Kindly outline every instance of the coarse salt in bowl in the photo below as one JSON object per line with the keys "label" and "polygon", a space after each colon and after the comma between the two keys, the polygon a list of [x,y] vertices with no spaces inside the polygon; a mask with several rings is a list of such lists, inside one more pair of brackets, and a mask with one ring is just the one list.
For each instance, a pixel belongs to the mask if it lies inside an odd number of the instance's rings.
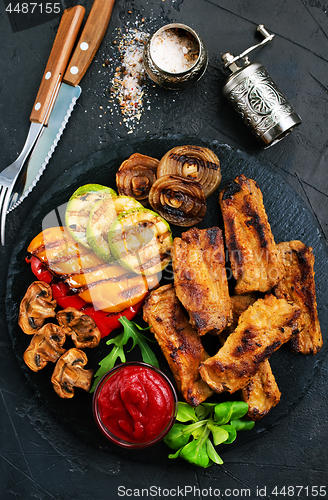
{"label": "coarse salt in bowl", "polygon": [[199,44],[196,38],[191,32],[179,27],[170,27],[161,30],[151,39],[150,50],[150,54],[155,65],[164,71],[175,74],[183,73],[191,69],[196,64],[199,54]]}
{"label": "coarse salt in bowl", "polygon": [[204,44],[199,35],[190,27],[180,23],[173,23],[162,27],[153,34],[146,43],[144,54],[144,59],[145,69],[148,75],[154,82],[163,87],[170,89],[183,88],[187,87],[198,80],[204,73],[206,69],[208,60],[207,52]]}

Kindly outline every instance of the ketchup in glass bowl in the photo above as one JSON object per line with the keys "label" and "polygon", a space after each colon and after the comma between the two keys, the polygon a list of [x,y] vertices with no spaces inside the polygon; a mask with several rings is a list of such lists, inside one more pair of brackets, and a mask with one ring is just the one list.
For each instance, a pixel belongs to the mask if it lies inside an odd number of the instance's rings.
{"label": "ketchup in glass bowl", "polygon": [[152,445],[163,439],[174,423],[177,411],[177,397],[174,387],[166,375],[156,368],[143,362],[129,362],[116,366],[103,377],[96,388],[93,398],[93,412],[96,423],[103,434],[112,442],[122,447],[129,448],[144,448]]}

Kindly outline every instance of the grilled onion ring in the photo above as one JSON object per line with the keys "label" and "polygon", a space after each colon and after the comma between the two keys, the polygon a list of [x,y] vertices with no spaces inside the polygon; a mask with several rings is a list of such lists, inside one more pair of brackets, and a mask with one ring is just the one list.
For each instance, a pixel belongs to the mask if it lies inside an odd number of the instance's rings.
{"label": "grilled onion ring", "polygon": [[161,159],[157,168],[157,178],[167,175],[179,175],[197,181],[202,185],[204,192],[206,198],[212,194],[219,186],[221,179],[220,163],[218,158],[210,149],[199,146],[184,145],[175,147],[167,152]]}
{"label": "grilled onion ring", "polygon": [[201,184],[193,180],[177,175],[167,175],[156,180],[151,189],[149,195],[149,202],[155,212],[159,213],[162,217],[170,223],[181,226],[191,226],[200,222],[204,217],[206,210],[206,200],[203,189]]}
{"label": "grilled onion ring", "polygon": [[121,195],[132,197],[142,203],[147,201],[149,192],[156,179],[156,171],[159,160],[139,153],[135,153],[122,163],[116,175],[116,182],[119,193]]}

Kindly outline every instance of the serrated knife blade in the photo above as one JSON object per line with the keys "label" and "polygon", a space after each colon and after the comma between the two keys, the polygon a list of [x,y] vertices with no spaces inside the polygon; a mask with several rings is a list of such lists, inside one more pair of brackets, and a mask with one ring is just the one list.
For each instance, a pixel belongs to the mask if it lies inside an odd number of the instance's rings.
{"label": "serrated knife blade", "polygon": [[[61,97],[59,102],[57,100],[52,110],[47,127],[44,127],[34,148],[28,161],[25,176],[17,180],[8,211],[10,212],[16,208],[28,196],[39,180],[49,161],[58,143],[73,110],[75,104],[81,93],[81,87],[73,87],[63,84],[60,89]],[[63,109],[67,110],[64,115]]]}
{"label": "serrated knife blade", "polygon": [[[8,202],[3,195],[7,192],[2,188],[2,199],[3,201],[1,219],[1,244],[5,245],[5,229],[6,215],[8,212],[7,202],[10,207],[10,193],[14,193],[16,181],[22,177],[26,171],[27,160],[38,138],[47,124],[49,113],[51,109],[58,91],[61,80],[66,69],[78,34],[81,26],[85,11],[84,6],[78,5],[64,10],[50,54],[40,84],[30,116],[30,126],[27,138],[24,146],[18,158],[8,167],[1,172],[1,179],[7,182],[6,186],[8,195]],[[8,183],[15,182],[13,187]]]}
{"label": "serrated knife blade", "polygon": [[106,32],[115,0],[94,0],[93,5],[73,54],[69,62],[48,120],[48,124],[42,131],[31,153],[24,178],[18,179],[14,189],[8,211],[9,212],[15,209],[26,198],[36,185],[51,158],[69,119],[75,104],[82,91],[81,87],[78,85],[93,59]]}

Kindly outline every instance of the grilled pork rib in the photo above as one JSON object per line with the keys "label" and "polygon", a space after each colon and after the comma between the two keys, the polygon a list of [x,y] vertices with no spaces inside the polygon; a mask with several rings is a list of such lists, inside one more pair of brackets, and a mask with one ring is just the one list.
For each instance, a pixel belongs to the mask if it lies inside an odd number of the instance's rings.
{"label": "grilled pork rib", "polygon": [[226,242],[229,254],[233,275],[237,281],[235,289],[235,294],[242,294],[256,291],[267,292],[282,278],[283,269],[278,257],[278,252],[264,206],[261,190],[255,181],[247,178],[243,175],[239,175],[220,192],[219,200],[223,216]]}
{"label": "grilled pork rib", "polygon": [[253,376],[257,373],[261,364],[283,344],[289,340],[293,334],[298,332],[298,325],[297,321],[301,312],[298,306],[290,303],[283,299],[278,299],[272,295],[268,295],[263,299],[259,299],[240,316],[237,328],[230,335],[222,347],[215,356],[209,358],[202,363],[199,370],[204,381],[214,390],[219,393],[226,391],[232,393],[245,387]]}
{"label": "grilled pork rib", "polygon": [[176,296],[173,284],[169,284],[161,287],[151,292],[146,301],[143,310],[143,316],[145,321],[149,324],[154,335],[157,340],[174,376],[178,388],[187,403],[195,407],[214,393],[209,387],[201,378],[198,370],[200,363],[206,360],[208,356],[196,332],[189,323]]}
{"label": "grilled pork rib", "polygon": [[196,328],[199,335],[203,335],[210,331],[214,333],[219,333],[232,322],[232,314],[225,265],[225,256],[222,231],[217,227],[201,230],[195,227],[182,234],[181,238],[175,238],[173,247],[172,256],[174,276],[174,283],[177,296],[189,314],[191,324]]}
{"label": "grilled pork rib", "polygon": [[242,398],[249,406],[247,416],[253,420],[258,420],[265,416],[280,400],[281,394],[272,371],[269,360],[265,360],[260,366],[256,374],[251,379],[247,385],[241,390]]}
{"label": "grilled pork rib", "polygon": [[[251,378],[249,382],[241,391],[241,395],[243,400],[248,403],[249,409],[246,415],[253,420],[259,420],[269,412],[271,408],[278,404],[280,400],[281,394],[270,366],[269,359],[261,364],[257,373]],[[219,335],[223,345],[229,335],[234,331],[238,324],[239,318],[242,313],[256,301],[256,295],[253,293],[242,295],[233,295],[231,299],[233,323]]]}
{"label": "grilled pork rib", "polygon": [[294,351],[306,354],[316,354],[321,348],[323,344],[322,336],[318,317],[314,276],[314,263],[315,259],[311,247],[308,247],[300,241],[297,240],[278,244],[278,250],[283,263],[285,272],[283,278],[275,287],[273,291],[276,296],[291,301],[300,306],[302,313],[300,319],[300,332],[291,339],[291,346]]}

